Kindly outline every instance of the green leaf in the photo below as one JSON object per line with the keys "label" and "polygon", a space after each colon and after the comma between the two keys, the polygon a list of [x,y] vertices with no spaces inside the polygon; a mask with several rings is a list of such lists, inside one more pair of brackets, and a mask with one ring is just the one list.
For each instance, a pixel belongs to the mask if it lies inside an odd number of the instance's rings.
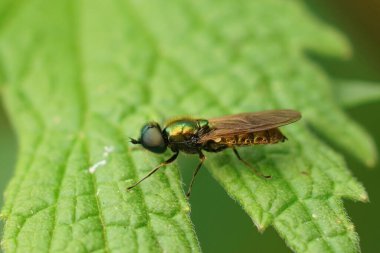
{"label": "green leaf", "polygon": [[207,154],[206,166],[231,196],[239,202],[261,231],[272,224],[290,248],[297,252],[360,252],[358,237],[344,210],[341,197],[367,202],[368,198],[363,186],[351,175],[341,156],[331,149],[310,130],[310,125],[362,160],[373,164],[376,152],[369,136],[342,112],[333,94],[328,76],[303,53],[307,49],[338,57],[347,57],[350,48],[344,38],[311,15],[301,1],[195,1],[40,1],[16,2],[9,0],[0,3],[0,13],[8,13],[0,19],[0,73],[4,86],[3,95],[7,109],[19,137],[19,152],[16,172],[7,190],[2,216],[6,222],[2,245],[6,252],[157,252],[199,252],[200,248],[189,217],[190,208],[184,197],[179,174],[174,165],[160,171],[134,190],[127,193],[126,188],[170,155],[156,156],[141,150],[131,150],[126,137],[136,137],[143,122],[181,115],[196,115],[204,118],[232,113],[278,108],[292,108],[303,112],[303,120],[283,129],[290,140],[283,144],[241,150],[242,156],[264,173],[274,177],[268,181],[258,177],[233,157],[229,151],[218,154]]}
{"label": "green leaf", "polygon": [[366,81],[356,80],[341,80],[336,82],[335,88],[338,99],[341,105],[345,107],[353,107],[374,101],[380,101],[380,84]]}

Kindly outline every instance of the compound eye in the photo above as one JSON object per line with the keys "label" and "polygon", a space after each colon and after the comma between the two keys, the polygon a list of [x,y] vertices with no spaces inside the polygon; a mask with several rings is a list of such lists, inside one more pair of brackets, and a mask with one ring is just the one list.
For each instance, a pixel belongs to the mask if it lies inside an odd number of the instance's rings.
{"label": "compound eye", "polygon": [[166,148],[166,144],[164,140],[162,135],[161,130],[158,125],[154,124],[149,124],[145,126],[144,126],[141,133],[141,143],[143,147],[155,153],[161,153],[165,152]]}

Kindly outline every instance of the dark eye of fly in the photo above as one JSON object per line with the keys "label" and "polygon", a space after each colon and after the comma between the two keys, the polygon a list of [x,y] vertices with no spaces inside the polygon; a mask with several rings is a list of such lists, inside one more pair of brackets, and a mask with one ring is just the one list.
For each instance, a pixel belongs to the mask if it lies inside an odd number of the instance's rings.
{"label": "dark eye of fly", "polygon": [[153,124],[151,123],[146,125],[142,128],[141,135],[141,143],[143,147],[155,153],[164,153],[166,150],[166,144],[162,135],[161,130],[158,124]]}

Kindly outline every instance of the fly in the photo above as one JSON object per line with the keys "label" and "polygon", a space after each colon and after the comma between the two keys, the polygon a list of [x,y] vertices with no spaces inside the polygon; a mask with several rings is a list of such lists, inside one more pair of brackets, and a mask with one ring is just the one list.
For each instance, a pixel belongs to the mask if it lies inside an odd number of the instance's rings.
{"label": "fly", "polygon": [[200,161],[193,173],[189,188],[186,197],[190,196],[195,177],[202,166],[206,158],[202,151],[211,152],[219,152],[231,147],[238,160],[251,168],[256,174],[269,179],[271,177],[263,175],[257,171],[239,155],[236,147],[241,147],[259,144],[274,144],[280,142],[284,142],[287,138],[280,132],[279,127],[295,122],[301,118],[301,114],[293,110],[271,110],[261,112],[236,114],[209,119],[202,119],[182,118],[171,121],[162,129],[158,123],[154,122],[148,123],[142,127],[140,139],[131,139],[131,144],[141,144],[142,147],[152,152],[160,154],[165,152],[168,147],[174,154],[167,160],[158,165],[145,176],[137,182],[127,188],[129,190],[133,188],[164,166],[169,164],[176,160],[180,152],[198,155]]}

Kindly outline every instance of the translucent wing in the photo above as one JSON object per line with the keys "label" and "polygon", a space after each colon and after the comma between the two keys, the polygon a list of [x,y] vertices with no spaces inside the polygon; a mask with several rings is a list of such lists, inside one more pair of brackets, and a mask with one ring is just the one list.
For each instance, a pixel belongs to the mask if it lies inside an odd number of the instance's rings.
{"label": "translucent wing", "polygon": [[293,110],[270,110],[272,111],[267,111],[251,113],[244,113],[231,115],[215,118],[209,119],[209,124],[212,129],[200,137],[199,142],[203,142],[214,139],[220,137],[224,137],[234,135],[243,134],[262,131],[275,128],[292,123],[300,119],[302,115],[298,112]]}

